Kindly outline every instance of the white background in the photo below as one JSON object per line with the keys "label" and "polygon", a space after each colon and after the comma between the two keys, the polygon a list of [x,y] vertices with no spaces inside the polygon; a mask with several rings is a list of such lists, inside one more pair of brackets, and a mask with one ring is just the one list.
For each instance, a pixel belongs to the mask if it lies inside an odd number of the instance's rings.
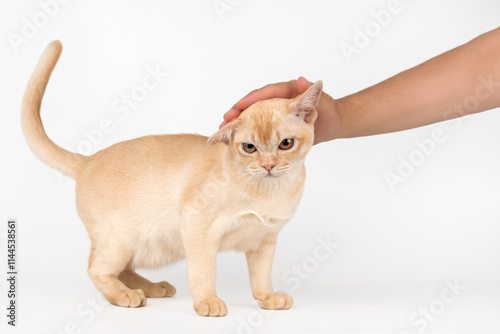
{"label": "white background", "polygon": [[[387,8],[389,1],[219,1],[232,8],[219,16],[212,1],[72,1],[59,7],[58,12],[16,51],[8,40],[8,33],[20,34],[24,18],[29,20],[42,9],[37,1],[2,1],[0,9],[1,34],[0,45],[0,143],[1,147],[0,202],[2,269],[6,263],[5,236],[7,218],[18,218],[19,273],[18,327],[8,333],[138,333],[395,333],[498,333],[500,329],[500,216],[499,207],[500,192],[499,111],[491,111],[462,119],[462,123],[448,122],[393,134],[329,142],[314,147],[308,158],[308,183],[298,212],[280,235],[273,272],[274,288],[289,292],[296,300],[292,309],[263,315],[251,297],[244,255],[230,252],[218,256],[218,293],[228,304],[229,314],[223,318],[202,318],[195,314],[188,288],[185,262],[143,273],[153,281],[167,280],[177,287],[177,295],[171,299],[149,299],[147,307],[132,310],[106,304],[93,312],[88,300],[99,296],[86,273],[89,240],[74,207],[74,181],[61,176],[35,158],[24,141],[20,126],[20,105],[25,86],[44,47],[55,38],[63,42],[64,50],[43,100],[42,117],[48,134],[58,144],[73,151],[85,138],[82,132],[97,128],[101,119],[111,119],[115,128],[94,148],[94,152],[119,141],[149,134],[193,132],[208,135],[216,131],[224,113],[244,94],[267,83],[289,80],[302,75],[312,81],[323,79],[325,91],[337,98],[361,90],[499,26],[500,2],[492,0],[464,1],[401,0],[401,10],[349,63],[339,48],[342,42],[353,44],[356,27],[362,29],[374,19],[369,13]],[[392,192],[383,174],[397,171],[401,156],[407,159],[419,149],[414,142],[429,139],[434,128],[443,130],[447,138]],[[123,119],[112,111],[112,105],[123,94],[128,94],[147,76],[146,67],[157,67],[171,74]],[[312,258],[321,238],[329,237],[340,245],[323,263]],[[446,304],[439,300],[447,279],[467,287],[452,303]],[[431,304],[438,313],[426,329],[409,322],[409,318]],[[305,264],[310,272],[306,278],[295,277],[298,287],[290,281],[292,266]],[[2,305],[7,304],[5,279],[0,283]],[[8,328],[2,306],[1,329]]]}

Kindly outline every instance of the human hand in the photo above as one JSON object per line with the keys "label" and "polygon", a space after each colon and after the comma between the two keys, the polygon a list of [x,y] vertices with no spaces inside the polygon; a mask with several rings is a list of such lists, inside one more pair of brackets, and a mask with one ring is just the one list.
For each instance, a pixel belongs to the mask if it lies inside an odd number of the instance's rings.
{"label": "human hand", "polygon": [[[276,98],[294,98],[307,90],[313,84],[303,77],[300,77],[296,80],[272,84],[267,85],[259,89],[253,91],[241,99],[227,112],[223,116],[224,120],[218,128],[221,128],[240,115],[243,111],[256,102],[267,99]],[[329,95],[323,92],[317,107],[318,116],[315,122],[315,135],[314,144],[335,139],[340,132],[340,120],[334,99]]]}

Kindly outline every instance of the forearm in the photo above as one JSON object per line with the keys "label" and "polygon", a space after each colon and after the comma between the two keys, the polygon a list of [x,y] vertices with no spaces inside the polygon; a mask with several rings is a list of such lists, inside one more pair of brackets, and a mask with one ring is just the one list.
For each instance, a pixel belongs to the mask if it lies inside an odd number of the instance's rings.
{"label": "forearm", "polygon": [[413,68],[392,77],[382,82],[357,93],[336,100],[336,108],[341,125],[340,130],[334,137],[339,138],[365,136],[405,130],[494,108],[500,106],[500,28],[482,35],[466,44],[449,51]]}

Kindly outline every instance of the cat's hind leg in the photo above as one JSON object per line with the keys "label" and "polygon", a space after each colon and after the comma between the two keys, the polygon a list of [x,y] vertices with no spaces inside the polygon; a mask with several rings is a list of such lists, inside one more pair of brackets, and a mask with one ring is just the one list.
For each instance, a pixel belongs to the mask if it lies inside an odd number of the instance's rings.
{"label": "cat's hind leg", "polygon": [[116,305],[126,307],[140,307],[146,305],[146,296],[142,289],[131,289],[117,278],[125,268],[132,258],[133,254],[130,250],[116,242],[107,242],[105,246],[93,246],[90,254],[88,271],[89,275],[97,289],[101,292],[110,303]]}
{"label": "cat's hind leg", "polygon": [[125,270],[118,277],[125,285],[131,289],[141,289],[144,293],[146,297],[169,297],[173,296],[176,292],[176,288],[169,283],[165,281],[154,283],[145,278],[138,274],[128,265]]}

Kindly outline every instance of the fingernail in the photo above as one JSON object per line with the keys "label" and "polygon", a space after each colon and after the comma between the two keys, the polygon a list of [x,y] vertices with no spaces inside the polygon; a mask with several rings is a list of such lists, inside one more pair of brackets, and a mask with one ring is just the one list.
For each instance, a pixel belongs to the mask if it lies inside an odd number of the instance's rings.
{"label": "fingernail", "polygon": [[314,84],[305,78],[306,77],[301,76],[305,81],[306,79],[306,83],[307,82],[309,87],[313,85]]}
{"label": "fingernail", "polygon": [[229,117],[229,113],[234,109],[230,109],[230,110],[225,113],[224,112],[223,119],[224,122],[222,123],[227,123],[227,120],[228,122],[230,115]]}

